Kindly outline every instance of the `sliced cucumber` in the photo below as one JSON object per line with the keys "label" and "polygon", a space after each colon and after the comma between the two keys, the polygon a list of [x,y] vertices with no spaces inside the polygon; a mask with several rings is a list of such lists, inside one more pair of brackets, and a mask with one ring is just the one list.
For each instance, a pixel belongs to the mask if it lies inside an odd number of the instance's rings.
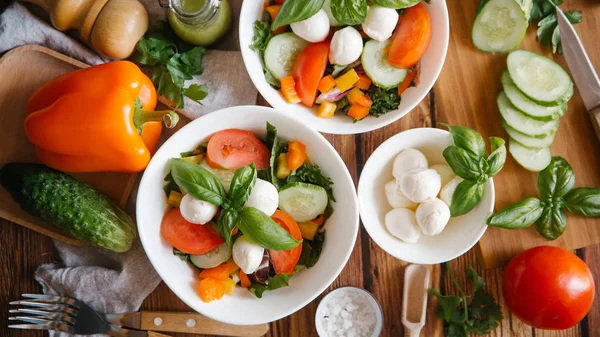
{"label": "sliced cucumber", "polygon": [[553,143],[555,138],[555,134],[550,134],[543,138],[538,138],[529,136],[519,132],[514,129],[508,125],[503,121],[503,125],[510,138],[519,143],[525,147],[529,148],[538,149],[548,147]]}
{"label": "sliced cucumber", "polygon": [[532,137],[544,138],[549,134],[555,133],[559,125],[558,120],[545,121],[541,121],[533,119],[524,114],[512,105],[504,91],[502,91],[497,98],[497,104],[504,122],[517,131]]}
{"label": "sliced cucumber", "polygon": [[279,192],[279,208],[289,214],[296,222],[305,222],[316,218],[318,215],[323,214],[328,204],[328,198],[326,190],[319,186],[306,183],[298,182],[286,185],[281,188]]}
{"label": "sliced cucumber", "polygon": [[388,40],[380,42],[375,40],[370,40],[364,46],[361,59],[362,65],[366,73],[371,79],[375,85],[381,88],[388,89],[396,87],[402,82],[408,73],[408,70],[394,67],[388,62],[386,49],[389,42]]}
{"label": "sliced cucumber", "polygon": [[514,0],[489,0],[480,10],[477,14],[473,27],[472,34],[472,39],[475,47],[483,51],[491,53],[506,53],[517,48],[523,39],[529,24],[528,20],[531,3],[521,6],[520,1]]}
{"label": "sliced cucumber", "polygon": [[548,147],[539,149],[531,149],[523,146],[518,142],[511,138],[509,141],[509,151],[513,157],[521,166],[530,171],[538,172],[546,168],[550,164],[552,155],[550,150]]}
{"label": "sliced cucumber", "polygon": [[283,78],[291,75],[293,66],[298,55],[309,43],[293,33],[289,32],[276,35],[272,37],[267,46],[264,53],[264,57],[265,67],[269,70],[271,74],[279,80]]}
{"label": "sliced cucumber", "polygon": [[565,104],[553,107],[542,106],[532,101],[519,90],[513,83],[507,70],[505,70],[502,75],[501,80],[505,93],[512,104],[522,112],[531,118],[546,121],[556,119],[562,116],[567,108]]}
{"label": "sliced cucumber", "polygon": [[572,88],[573,84],[569,76],[562,67],[553,61],[543,56],[524,50],[517,50],[510,53],[507,58],[507,65],[510,76],[516,86],[522,93],[535,102],[541,105],[548,106],[556,106],[561,105],[569,100],[572,95]]}
{"label": "sliced cucumber", "polygon": [[231,256],[231,249],[225,242],[209,252],[205,254],[199,255],[190,255],[190,261],[197,267],[202,269],[213,268],[218,266],[227,261]]}

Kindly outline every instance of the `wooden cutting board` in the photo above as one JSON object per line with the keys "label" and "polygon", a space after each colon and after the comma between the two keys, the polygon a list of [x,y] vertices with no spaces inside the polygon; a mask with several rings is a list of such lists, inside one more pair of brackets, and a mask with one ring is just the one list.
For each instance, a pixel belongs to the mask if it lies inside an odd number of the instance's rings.
{"label": "wooden cutting board", "polygon": [[[24,132],[23,125],[26,114],[26,105],[33,92],[50,80],[62,74],[80,69],[89,66],[83,63],[51,50],[44,47],[31,45],[17,48],[4,55],[0,60],[0,166],[10,162],[38,162],[35,154],[33,145],[28,141]],[[73,244],[83,244],[82,242],[66,235],[61,231],[24,212],[5,189],[0,186],[0,217],[1,217],[56,239]],[[123,208],[126,204],[137,175],[128,173],[89,173],[73,175],[78,179],[87,183],[109,196]]]}
{"label": "wooden cutting board", "polygon": [[[436,101],[441,102],[437,107],[436,121],[472,127],[485,137],[498,136],[509,139],[502,127],[496,101],[497,95],[502,89],[500,77],[506,66],[506,55],[491,55],[475,49],[470,38],[478,1],[464,1],[453,4],[454,8],[450,13],[451,38],[444,68],[436,85]],[[508,230],[497,228],[489,228],[481,240],[477,249],[482,263],[488,268],[502,267],[515,255],[526,249],[542,245],[558,246],[571,250],[600,243],[600,219],[589,219],[567,213],[568,223],[565,233],[556,241],[547,241],[538,235],[534,228],[523,230]],[[573,167],[576,179],[575,187],[600,187],[600,144],[577,89],[565,115],[561,120],[555,141],[551,148],[553,155],[565,158]],[[529,196],[540,197],[537,188],[537,173],[528,172],[517,164],[509,153],[504,169],[494,178],[496,193],[496,211]],[[584,5],[580,1],[578,6],[566,4],[562,10],[582,9],[584,14],[584,24],[575,26],[596,70],[600,72],[600,56],[597,35],[588,33],[600,28],[600,17],[595,15],[592,3]],[[549,57],[568,70],[563,55],[552,55],[550,48],[536,41],[536,25],[530,25],[527,35],[520,47]]]}

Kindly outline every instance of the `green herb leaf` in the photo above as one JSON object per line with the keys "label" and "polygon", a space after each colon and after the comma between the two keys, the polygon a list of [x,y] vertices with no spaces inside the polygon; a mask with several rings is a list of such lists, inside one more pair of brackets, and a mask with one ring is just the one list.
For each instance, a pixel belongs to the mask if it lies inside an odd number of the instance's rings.
{"label": "green herb leaf", "polygon": [[270,24],[271,23],[259,20],[255,20],[253,27],[254,29],[254,34],[252,42],[250,46],[249,46],[251,50],[258,52],[259,51],[263,52],[266,48],[269,41],[273,34],[270,28]]}
{"label": "green herb leaf", "polygon": [[372,99],[373,103],[369,111],[369,114],[375,117],[379,117],[391,111],[397,110],[401,102],[401,98],[398,94],[397,88],[392,88],[387,90],[380,88],[376,86],[372,86],[367,90],[368,96]]}
{"label": "green herb leaf", "polygon": [[501,171],[506,161],[507,153],[505,142],[502,138],[496,137],[489,137],[490,141],[492,153],[488,156],[487,161],[489,166],[486,172],[489,177],[493,177]]}
{"label": "green herb leaf", "polygon": [[429,292],[437,298],[440,305],[440,309],[436,313],[438,317],[448,322],[452,321],[457,308],[462,302],[464,300],[458,296],[445,296],[441,294],[435,289],[429,289]]}
{"label": "green herb leaf", "polygon": [[266,285],[255,283],[252,284],[250,291],[258,298],[262,298],[265,291],[275,290],[281,288],[289,286],[289,274],[278,274],[272,277],[269,277],[268,281]]}
{"label": "green herb leaf", "polygon": [[569,163],[561,157],[553,157],[550,164],[538,174],[538,189],[543,199],[560,198],[567,194],[573,187],[575,182],[575,178],[573,170]]}
{"label": "green herb leaf", "polygon": [[544,208],[542,214],[539,219],[535,222],[534,226],[537,232],[543,237],[548,240],[554,240],[562,235],[566,228],[567,222],[565,214],[560,209],[560,207],[550,205],[550,206]]}
{"label": "green herb leaf", "polygon": [[312,241],[310,241],[311,247],[310,253],[307,260],[306,267],[309,268],[313,267],[318,261],[320,257],[325,239],[325,233],[324,231],[316,234]]}
{"label": "green herb leaf", "polygon": [[496,302],[493,296],[485,291],[479,290],[475,292],[468,309],[469,317],[468,322],[467,333],[487,334],[498,327],[500,321],[502,321],[503,317],[500,307]]}
{"label": "green herb leaf", "polygon": [[331,0],[331,11],[334,18],[340,23],[344,25],[358,25],[364,23],[366,19],[368,6],[366,0]]}
{"label": "green herb leaf", "polygon": [[564,199],[565,203],[565,208],[571,213],[588,217],[600,217],[600,188],[575,188],[566,194]]}
{"label": "green herb leaf", "polygon": [[348,65],[339,65],[332,64],[328,65],[326,70],[326,74],[330,74],[335,78],[339,76],[341,74],[347,69],[348,69]]}
{"label": "green herb leaf", "polygon": [[474,294],[478,291],[482,290],[485,286],[486,284],[484,278],[483,278],[477,274],[476,270],[471,266],[469,266],[469,267],[466,271],[466,273],[467,277],[473,281],[473,294]]}
{"label": "green herb leaf", "polygon": [[474,159],[478,160],[486,155],[486,146],[483,137],[479,133],[472,129],[467,127],[461,126],[452,126],[442,123],[439,124],[446,126],[453,138],[455,146],[460,148],[464,150]]}
{"label": "green herb leaf", "polygon": [[187,253],[181,251],[174,247],[173,248],[173,254],[181,259],[181,260],[186,262],[189,261],[190,257],[191,256]]}
{"label": "green herb leaf", "polygon": [[189,86],[191,87],[186,88],[184,92],[184,95],[199,104],[203,103],[199,102],[208,96],[208,86],[205,84],[193,84]]}
{"label": "green herb leaf", "polygon": [[277,128],[268,122],[266,128],[267,128],[266,145],[270,150],[270,154],[269,181],[279,190],[283,184],[281,180],[277,178],[276,173],[276,160],[279,155],[288,144],[283,144],[279,141]]}
{"label": "green herb leaf", "polygon": [[172,176],[170,172],[165,176],[164,181],[168,183],[163,187],[163,189],[167,197],[168,198],[172,190],[173,191],[180,193],[180,191],[179,187],[174,181]]}
{"label": "green herb leaf", "polygon": [[409,2],[405,0],[372,0],[373,3],[382,7],[397,9],[401,9],[409,7],[414,3]]}
{"label": "green herb leaf", "polygon": [[[533,0],[533,6],[531,11],[530,22],[538,22],[537,36],[539,41],[544,44],[552,47],[553,53],[558,53],[562,54],[562,47],[555,6],[562,4],[563,0]],[[564,12],[565,15],[572,24],[577,24],[582,22],[582,11],[570,11],[568,12]]]}
{"label": "green herb leaf", "polygon": [[222,184],[215,175],[210,172],[199,165],[193,163],[179,158],[171,158],[171,174],[176,184],[183,188],[185,192],[198,199],[209,202],[217,206],[221,206],[224,202],[226,197],[226,193]]}
{"label": "green herb leaf", "polygon": [[218,221],[218,229],[221,237],[226,241],[227,245],[231,247],[233,243],[232,236],[232,231],[237,224],[239,219],[239,214],[236,210],[230,209],[223,209],[220,213]]}
{"label": "green herb leaf", "polygon": [[540,200],[532,197],[533,198],[528,198],[507,207],[490,216],[487,220],[487,225],[510,229],[517,229],[529,227],[541,217],[543,210],[543,206]]}
{"label": "green herb leaf", "polygon": [[280,27],[296,22],[302,21],[311,17],[317,13],[323,6],[325,0],[286,0],[283,4],[277,16],[271,26],[271,30],[274,30]]}
{"label": "green herb leaf", "polygon": [[453,217],[463,215],[471,211],[480,201],[483,195],[484,189],[484,185],[472,180],[464,180],[460,183],[459,183],[453,195],[450,207],[451,215]]}
{"label": "green herb leaf", "polygon": [[253,207],[248,207],[239,212],[239,218],[237,224],[242,233],[265,249],[280,250],[289,250],[297,246],[302,242],[295,239],[284,229],[276,223],[268,216],[264,213]]}
{"label": "green herb leaf", "polygon": [[466,180],[477,180],[481,174],[479,166],[479,160],[474,159],[466,150],[457,146],[449,146],[444,150],[443,155],[445,159],[448,164],[453,170],[456,175]]}
{"label": "green herb leaf", "polygon": [[247,202],[249,197],[256,182],[257,176],[257,172],[253,162],[251,165],[247,165],[236,170],[231,182],[229,193],[229,198],[232,204],[237,206],[241,209]]}
{"label": "green herb leaf", "polygon": [[317,164],[311,165],[306,163],[301,166],[292,174],[287,178],[287,184],[297,182],[301,182],[314,184],[324,188],[327,192],[329,200],[336,202],[333,193],[333,181],[322,173],[320,168]]}

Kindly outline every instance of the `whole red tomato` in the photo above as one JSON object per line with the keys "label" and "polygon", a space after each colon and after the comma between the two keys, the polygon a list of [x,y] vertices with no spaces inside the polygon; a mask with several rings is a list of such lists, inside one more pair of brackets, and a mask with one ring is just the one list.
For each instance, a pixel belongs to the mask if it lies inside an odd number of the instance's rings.
{"label": "whole red tomato", "polygon": [[580,322],[591,308],[595,292],[593,276],[585,263],[575,255],[568,251],[558,247],[541,246],[524,251],[512,259],[504,271],[503,278],[503,287],[504,297],[509,308],[514,314],[527,324],[536,328],[557,330],[570,328]]}

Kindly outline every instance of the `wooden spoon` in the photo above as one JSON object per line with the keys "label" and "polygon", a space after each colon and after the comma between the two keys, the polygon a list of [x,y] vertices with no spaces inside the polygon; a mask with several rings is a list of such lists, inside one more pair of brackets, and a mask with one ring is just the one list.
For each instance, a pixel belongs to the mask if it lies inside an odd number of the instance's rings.
{"label": "wooden spoon", "polygon": [[406,267],[405,272],[403,295],[402,315],[401,319],[402,323],[405,328],[405,337],[419,337],[421,330],[425,324],[428,293],[427,291],[430,281],[430,270],[425,266],[412,264]]}

